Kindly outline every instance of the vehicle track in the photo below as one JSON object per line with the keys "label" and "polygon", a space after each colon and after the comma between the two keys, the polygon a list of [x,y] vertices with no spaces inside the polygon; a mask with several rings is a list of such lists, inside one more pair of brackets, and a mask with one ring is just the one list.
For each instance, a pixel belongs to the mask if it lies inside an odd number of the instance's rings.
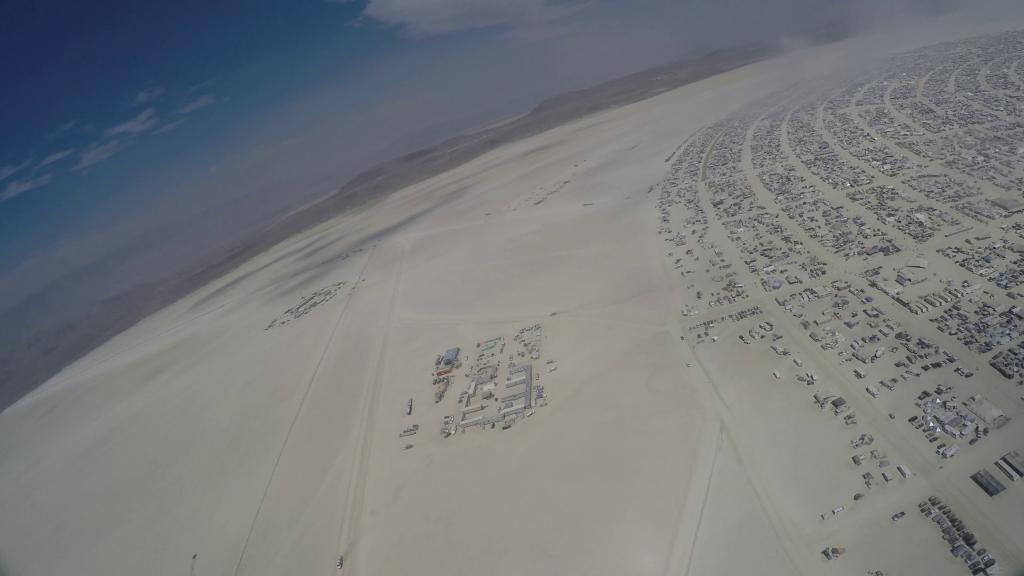
{"label": "vehicle track", "polygon": [[289,440],[305,404],[316,381],[328,352],[331,348],[338,330],[350,307],[351,302],[358,287],[361,279],[371,260],[376,246],[370,248],[355,281],[349,290],[349,294],[339,313],[328,338],[324,345],[314,370],[306,385],[292,418],[268,478],[260,500],[252,520],[233,573],[236,576],[240,573],[253,534],[279,466],[288,444]]}

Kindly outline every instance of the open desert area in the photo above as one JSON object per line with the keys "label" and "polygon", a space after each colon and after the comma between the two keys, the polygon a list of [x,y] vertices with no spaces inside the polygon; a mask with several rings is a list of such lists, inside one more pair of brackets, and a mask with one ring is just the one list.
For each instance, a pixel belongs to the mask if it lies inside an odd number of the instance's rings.
{"label": "open desert area", "polygon": [[1024,574],[1024,382],[1024,32],[1007,32],[920,47],[838,74],[857,40],[793,51],[519,140],[294,236],[112,339],[0,414],[0,574],[343,575],[939,575]]}

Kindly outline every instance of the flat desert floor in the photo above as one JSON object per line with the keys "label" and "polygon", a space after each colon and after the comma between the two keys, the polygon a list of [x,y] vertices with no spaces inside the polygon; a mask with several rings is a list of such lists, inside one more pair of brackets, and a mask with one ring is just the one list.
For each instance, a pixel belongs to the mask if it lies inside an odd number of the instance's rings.
{"label": "flat desert floor", "polygon": [[[625,107],[595,115],[512,144],[291,239],[106,343],[0,415],[0,575],[474,574],[559,575],[863,574],[877,564],[893,574],[961,574],[965,566],[948,554],[938,531],[915,508],[929,486],[956,495],[974,488],[966,482],[941,479],[936,463],[908,455],[917,477],[828,523],[818,516],[859,488],[859,472],[814,463],[848,443],[850,432],[832,424],[796,389],[802,404],[765,384],[776,356],[733,342],[748,325],[720,328],[721,347],[696,342],[683,306],[697,302],[668,255],[657,211],[667,173],[698,131],[810,74],[839,65],[845,56],[842,47],[803,52],[737,69]],[[500,383],[522,330],[539,325],[539,348],[532,364],[534,394],[542,387],[544,400],[510,426],[476,426],[447,437],[440,434],[445,416],[460,418],[459,402],[481,344],[500,337]],[[976,530],[1004,566],[1021,568],[1020,494],[997,526]],[[462,348],[447,397],[435,403],[435,359],[450,347]],[[802,338],[798,324],[774,307],[767,315],[788,343]],[[805,358],[823,376],[839,372],[821,353]],[[829,544],[845,546],[848,555],[829,563],[818,551]],[[917,454],[880,431],[877,446]],[[721,308],[726,314],[771,301],[765,297]],[[909,512],[903,526],[888,519],[901,506]],[[962,516],[991,516],[965,503]],[[1015,419],[1003,435],[1020,434],[1021,419]],[[1022,406],[1008,401],[1003,410],[1015,417]],[[1014,525],[1018,535],[997,533]]]}

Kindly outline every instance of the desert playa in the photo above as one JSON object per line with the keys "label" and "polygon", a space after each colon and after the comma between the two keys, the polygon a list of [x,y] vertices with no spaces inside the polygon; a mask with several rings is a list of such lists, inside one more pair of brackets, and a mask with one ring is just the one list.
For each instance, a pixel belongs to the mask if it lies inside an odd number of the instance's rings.
{"label": "desert playa", "polygon": [[[848,194],[846,183],[858,169],[875,180],[850,184],[860,190],[934,170],[941,159],[894,145],[903,131],[878,129],[868,108],[911,127],[927,93],[902,94],[894,87],[904,69],[883,68],[832,84],[819,74],[842,63],[849,46],[842,44],[799,51],[752,64],[519,140],[291,237],[107,342],[0,414],[0,574],[317,575],[454,574],[763,575],[970,574],[964,555],[952,556],[939,519],[946,505],[1007,575],[1024,570],[1024,480],[1013,481],[993,464],[1008,452],[1024,452],[1023,390],[949,333],[885,292],[915,250],[930,262],[928,281],[903,290],[917,298],[944,289],[946,277],[996,290],[936,250],[1020,219],[1004,215],[966,235],[945,235],[968,224],[931,215],[932,234],[910,236],[923,219],[898,212],[878,218],[875,196]],[[929,440],[908,418],[974,421],[979,440]],[[888,362],[919,352],[930,364],[943,359],[918,337],[959,358],[888,389],[879,384],[904,372]],[[1014,35],[973,41],[963,71],[990,85],[989,41],[1023,43]],[[907,164],[870,161],[861,145],[841,142],[864,134]],[[1024,62],[1010,58],[999,94],[1021,93]],[[981,468],[997,476],[1005,491],[990,498],[969,477]],[[978,425],[986,404],[958,405],[979,394],[1006,419]],[[934,409],[918,393],[951,383]],[[935,455],[937,443],[960,445],[959,455]],[[836,152],[827,158],[806,152],[821,141]],[[787,204],[802,184],[820,191]],[[847,179],[833,189],[829,173]]]}

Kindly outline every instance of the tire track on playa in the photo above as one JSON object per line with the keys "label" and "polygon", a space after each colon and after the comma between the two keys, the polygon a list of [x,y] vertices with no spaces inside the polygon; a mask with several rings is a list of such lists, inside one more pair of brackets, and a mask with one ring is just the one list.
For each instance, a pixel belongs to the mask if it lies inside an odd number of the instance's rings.
{"label": "tire track on playa", "polygon": [[[708,475],[706,490],[702,500],[687,559],[686,569],[681,573],[688,576],[695,551],[702,521],[722,444],[726,436],[730,439],[737,463],[743,471],[758,503],[765,515],[765,519],[775,536],[795,574],[810,574],[807,568],[798,562],[792,536],[780,512],[768,504],[763,490],[759,488],[743,456],[744,450],[738,443],[736,435],[731,431],[736,428],[735,417],[730,411],[728,405],[703,362],[692,345],[687,342],[683,348],[688,353],[688,358],[703,377],[696,380],[697,387],[706,399],[705,404],[712,413],[709,417],[716,419],[718,433]],[[676,323],[672,330],[682,332],[681,323]],[[671,573],[679,573],[678,569],[674,569]],[[680,523],[679,531],[684,528]],[[677,534],[677,542],[681,536]],[[671,570],[674,565],[667,567]]]}
{"label": "tire track on playa", "polygon": [[[767,505],[763,491],[758,489],[742,456],[742,449],[738,446],[733,432],[735,416],[729,411],[729,406],[694,347],[684,337],[683,323],[677,319],[668,324],[674,341],[682,343],[683,360],[688,366],[690,375],[697,376],[692,382],[707,409],[707,417],[712,420],[704,432],[712,434],[713,448],[701,454],[700,459],[707,467],[707,475],[699,501],[694,491],[699,489],[698,485],[691,484],[680,514],[665,570],[666,575],[682,574],[688,576],[692,565],[703,519],[722,445],[726,437],[730,438],[737,462],[744,473],[772,531],[795,574],[808,574],[807,570],[797,563],[790,536],[776,510]],[[700,173],[702,179],[706,174],[706,166],[711,150],[722,134],[717,134],[703,154]],[[660,258],[662,270],[667,282],[674,282],[674,278],[668,269],[666,259]],[[750,306],[752,300],[762,300],[764,296],[746,300],[738,305]],[[697,520],[691,524],[687,520],[688,514],[697,513]],[[673,290],[686,291],[677,285]],[[684,553],[686,558],[684,569],[682,557]],[[707,193],[701,185],[702,196]],[[721,310],[715,309],[716,313],[723,314]],[[672,308],[672,301],[667,304]]]}
{"label": "tire track on playa", "polygon": [[307,382],[305,389],[293,416],[270,473],[255,513],[252,520],[240,554],[233,573],[236,576],[240,573],[248,547],[271,487],[289,440],[305,404],[316,381],[328,352],[336,336],[338,329],[347,313],[365,272],[373,256],[377,245],[373,245],[370,249],[345,302],[340,311],[329,336],[324,345],[312,375]]}
{"label": "tire track on playa", "polygon": [[[689,530],[686,513],[691,511],[694,503],[696,486],[691,484],[689,492],[680,507],[676,522],[676,530],[665,567],[665,575],[680,574],[683,554],[686,558],[685,574],[689,574],[697,541],[714,478],[719,455],[722,443],[723,433],[720,419],[714,417],[702,433],[710,437],[709,450],[702,450],[695,464],[696,469],[706,468],[707,472],[701,497],[697,519]],[[710,463],[706,462],[710,457]]]}
{"label": "tire track on playa", "polygon": [[339,528],[336,549],[340,554],[346,554],[347,574],[353,574],[355,570],[353,547],[358,541],[358,532],[364,506],[368,468],[372,453],[372,435],[374,420],[378,407],[380,392],[383,386],[381,380],[382,369],[393,329],[393,318],[401,284],[402,268],[405,246],[403,240],[396,240],[398,253],[395,258],[395,270],[393,276],[391,293],[384,322],[385,330],[379,347],[378,356],[368,380],[370,389],[365,392],[361,413],[356,457]]}
{"label": "tire track on playa", "polygon": [[[699,384],[693,382],[695,391],[701,398],[701,403],[708,408],[705,422],[701,431],[704,442],[693,465],[694,472],[689,477],[685,495],[679,509],[664,568],[665,575],[689,574],[712,484],[724,435],[724,421],[714,406],[725,404],[719,396],[717,402],[708,396],[709,391],[719,393],[711,383],[706,371],[689,346],[683,343],[683,351],[689,354],[683,361],[696,367],[688,370],[688,375],[696,376],[698,371],[705,382]],[[673,318],[675,311],[673,296],[679,290],[685,291],[676,282],[664,258],[659,257],[660,268],[665,282],[669,288],[664,293],[666,298],[667,318]],[[666,324],[671,338],[674,342],[680,342],[683,332],[679,322],[673,319]],[[684,140],[684,145],[694,137],[696,131]],[[695,511],[698,518],[694,521],[689,520]],[[720,137],[716,136],[708,148]],[[745,302],[734,305],[750,305]],[[718,308],[714,313],[723,313]],[[660,252],[660,246],[655,248]]]}
{"label": "tire track on playa", "polygon": [[687,558],[686,570],[682,574],[688,576],[690,573],[702,523],[705,513],[717,467],[719,457],[723,441],[724,433],[719,421],[717,428],[717,433],[714,440],[714,451],[711,462],[703,496],[701,502],[698,516],[690,545],[690,551]]}

